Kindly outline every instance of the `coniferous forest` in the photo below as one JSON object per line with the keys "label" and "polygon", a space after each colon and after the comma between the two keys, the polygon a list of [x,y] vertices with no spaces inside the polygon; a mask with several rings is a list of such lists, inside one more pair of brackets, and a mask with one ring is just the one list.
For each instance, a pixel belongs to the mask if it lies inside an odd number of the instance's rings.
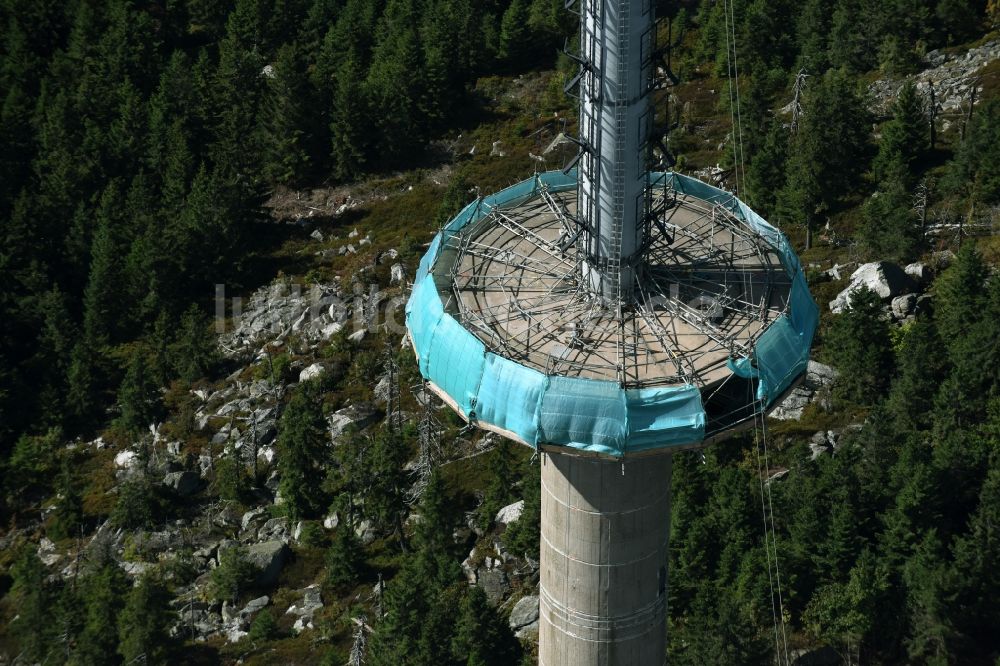
{"label": "coniferous forest", "polygon": [[[557,138],[575,131],[576,101],[563,87],[573,78],[577,17],[563,0],[0,0],[0,664],[266,663],[499,665],[537,662],[539,467],[533,452],[471,428],[433,400],[392,318],[435,231],[468,201],[570,160]],[[1000,4],[994,0],[679,0],[658,3],[659,44],[670,44],[673,84],[653,93],[660,127],[676,169],[735,192],[788,235],[801,258],[822,315],[809,374],[765,427],[674,457],[667,662],[671,664],[1000,664]]]}

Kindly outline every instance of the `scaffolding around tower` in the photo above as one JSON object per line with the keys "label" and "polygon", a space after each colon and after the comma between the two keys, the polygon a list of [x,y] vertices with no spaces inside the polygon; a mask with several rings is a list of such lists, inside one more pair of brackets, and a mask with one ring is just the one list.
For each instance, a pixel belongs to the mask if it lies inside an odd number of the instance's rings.
{"label": "scaffolding around tower", "polygon": [[769,409],[804,371],[819,312],[810,296],[802,269],[785,236],[730,194],[680,174],[660,173],[648,176],[664,210],[645,249],[642,276],[630,300],[615,305],[590,291],[583,258],[571,242],[575,229],[569,219],[576,205],[575,173],[546,172],[467,206],[438,233],[420,264],[407,310],[407,326],[422,372],[432,389],[467,420],[533,447],[556,446],[618,458],[654,450],[698,446],[705,438],[736,426]]}

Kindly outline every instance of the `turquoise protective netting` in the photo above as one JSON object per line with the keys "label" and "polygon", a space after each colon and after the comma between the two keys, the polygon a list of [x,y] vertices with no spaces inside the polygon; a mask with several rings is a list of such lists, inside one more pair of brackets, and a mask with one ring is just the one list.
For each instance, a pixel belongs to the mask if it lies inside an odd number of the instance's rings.
{"label": "turquoise protective netting", "polygon": [[[422,375],[444,393],[467,420],[492,428],[533,447],[546,443],[617,457],[627,453],[697,444],[705,437],[705,414],[699,389],[694,384],[626,390],[614,382],[544,374],[488,351],[482,342],[446,311],[432,273],[436,262],[466,225],[479,221],[497,206],[514,206],[546,187],[554,192],[576,188],[576,174],[546,172],[468,205],[437,234],[419,265],[411,296],[406,306],[406,322]],[[792,281],[789,312],[778,318],[757,341],[754,359],[729,359],[729,369],[738,376],[758,378],[758,398],[768,406],[804,371],[819,312],[809,293],[801,267],[785,236],[730,194],[692,178],[672,173],[654,173],[649,175],[652,185],[668,185],[685,194],[725,207],[773,246]]]}

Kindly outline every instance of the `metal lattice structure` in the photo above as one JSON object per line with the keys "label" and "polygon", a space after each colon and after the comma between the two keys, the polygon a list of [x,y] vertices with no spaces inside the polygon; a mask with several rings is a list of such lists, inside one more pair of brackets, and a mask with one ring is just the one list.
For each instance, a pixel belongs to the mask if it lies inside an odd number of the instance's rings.
{"label": "metal lattice structure", "polygon": [[641,251],[636,288],[617,300],[593,294],[586,274],[585,257],[575,246],[577,193],[540,187],[538,195],[515,205],[498,207],[448,240],[448,248],[455,253],[446,310],[454,304],[461,322],[483,342],[488,350],[548,374],[612,380],[627,388],[672,384],[694,384],[702,388],[728,376],[727,359],[751,355],[755,341],[771,321],[787,311],[791,282],[776,251],[726,207],[680,193],[669,186],[658,188],[655,204],[662,212]]}

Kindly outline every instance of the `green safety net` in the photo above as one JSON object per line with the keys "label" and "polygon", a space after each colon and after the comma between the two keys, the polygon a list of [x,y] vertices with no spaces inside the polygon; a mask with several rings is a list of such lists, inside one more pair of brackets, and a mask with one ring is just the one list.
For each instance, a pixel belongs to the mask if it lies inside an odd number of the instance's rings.
{"label": "green safety net", "polygon": [[[491,352],[451,314],[445,311],[433,272],[435,263],[465,226],[483,219],[493,208],[517,205],[546,187],[555,192],[576,188],[576,173],[547,172],[468,205],[439,232],[420,263],[406,311],[407,325],[422,375],[447,395],[467,420],[496,429],[531,446],[549,443],[616,457],[633,452],[695,444],[704,438],[706,421],[700,390],[693,384],[624,390],[615,382],[544,374]],[[805,368],[818,314],[797,258],[784,235],[728,193],[691,178],[671,173],[650,173],[650,184],[673,187],[681,192],[727,208],[773,247],[793,281],[789,313],[781,316],[759,338],[754,359],[730,359],[729,366],[734,374],[758,379],[758,398],[770,405]]]}

